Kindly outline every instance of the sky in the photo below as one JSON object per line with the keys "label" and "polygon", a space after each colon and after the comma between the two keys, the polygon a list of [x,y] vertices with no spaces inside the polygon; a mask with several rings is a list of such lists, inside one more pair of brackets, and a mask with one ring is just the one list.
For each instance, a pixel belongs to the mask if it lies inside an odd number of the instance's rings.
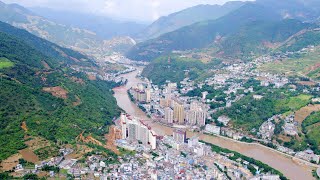
{"label": "sky", "polygon": [[44,7],[53,9],[58,10],[65,10],[79,12],[89,13],[111,17],[121,19],[127,19],[145,21],[153,21],[157,19],[162,16],[179,11],[188,7],[191,7],[200,4],[223,4],[226,2],[232,0],[2,0],[3,2],[8,3],[17,3],[23,6],[28,7]]}

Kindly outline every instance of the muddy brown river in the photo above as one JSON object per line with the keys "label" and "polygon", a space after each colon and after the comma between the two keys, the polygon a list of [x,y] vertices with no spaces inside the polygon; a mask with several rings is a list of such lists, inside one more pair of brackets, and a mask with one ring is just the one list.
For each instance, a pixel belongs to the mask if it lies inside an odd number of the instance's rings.
{"label": "muddy brown river", "polygon": [[[194,135],[198,135],[200,139],[218,146],[232,150],[261,161],[282,172],[287,178],[294,180],[308,180],[314,179],[311,172],[314,168],[306,165],[300,162],[301,161],[294,160],[290,157],[286,156],[281,153],[260,145],[256,144],[250,144],[244,143],[221,137],[212,136],[196,133],[192,133],[190,132],[187,134],[189,138]],[[131,102],[127,92],[129,88],[138,83],[143,82],[139,79],[135,77],[139,73],[137,72],[142,70],[142,68],[137,69],[139,70],[127,74],[121,75],[129,81],[125,86],[119,87],[113,89],[115,93],[114,96],[117,100],[118,106],[122,108],[127,113],[138,118],[148,121],[149,125],[153,128],[156,133],[160,135],[172,135],[172,128],[164,126],[160,124],[152,122],[135,104]]]}

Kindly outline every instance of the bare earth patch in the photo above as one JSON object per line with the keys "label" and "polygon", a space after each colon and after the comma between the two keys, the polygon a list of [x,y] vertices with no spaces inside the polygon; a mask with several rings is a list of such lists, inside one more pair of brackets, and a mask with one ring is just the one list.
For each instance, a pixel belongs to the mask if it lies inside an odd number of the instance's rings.
{"label": "bare earth patch", "polygon": [[97,79],[95,75],[88,74],[88,79],[93,81]]}
{"label": "bare earth patch", "polygon": [[304,120],[313,112],[318,111],[320,111],[320,104],[315,104],[317,105],[309,105],[302,108],[295,112],[295,121],[299,122],[300,126]]}
{"label": "bare earth patch", "polygon": [[78,106],[82,103],[80,98],[77,96],[75,96],[76,100],[76,102],[73,102],[73,106]]}
{"label": "bare earth patch", "polygon": [[44,69],[50,70],[51,68],[47,63],[46,61],[41,61],[42,65],[46,68]]}
{"label": "bare earth patch", "polygon": [[27,148],[28,149],[21,150],[19,151],[22,156],[22,158],[29,162],[35,163],[39,161],[39,159],[37,155],[35,154],[34,153],[34,152]]}
{"label": "bare earth patch", "polygon": [[21,125],[21,127],[26,133],[28,130],[28,129],[25,121],[23,121]]}
{"label": "bare earth patch", "polygon": [[5,160],[4,159],[1,163],[1,170],[6,171],[12,170],[12,168],[16,166],[18,164],[18,160],[23,157],[20,155],[22,154],[17,153],[19,154],[15,154],[11,156]]}
{"label": "bare earth patch", "polygon": [[114,153],[119,154],[120,154],[119,150],[118,150],[116,145],[115,142],[117,139],[121,139],[121,132],[114,126],[110,126],[109,129],[109,133],[105,135],[106,143],[106,148],[113,151]]}
{"label": "bare earth patch", "polygon": [[44,86],[43,91],[51,93],[53,96],[64,99],[67,99],[68,92],[66,90],[59,86],[55,87],[45,87]]}
{"label": "bare earth patch", "polygon": [[317,84],[315,82],[307,81],[299,81],[298,83],[302,85],[313,86]]}
{"label": "bare earth patch", "polygon": [[79,84],[84,85],[85,83],[83,79],[75,77],[76,76],[72,76],[70,79],[74,82]]}
{"label": "bare earth patch", "polygon": [[80,145],[78,144],[75,151],[72,153],[66,156],[66,159],[77,159],[83,157],[83,155],[89,152],[93,151],[93,149],[85,145]]}
{"label": "bare earth patch", "polygon": [[25,142],[25,143],[29,148],[29,149],[33,151],[37,149],[43,148],[51,145],[50,142],[42,138],[38,137],[32,137],[32,139],[28,141]]}
{"label": "bare earth patch", "polygon": [[310,71],[313,71],[319,68],[320,68],[320,63],[318,63],[314,65],[307,69]]}

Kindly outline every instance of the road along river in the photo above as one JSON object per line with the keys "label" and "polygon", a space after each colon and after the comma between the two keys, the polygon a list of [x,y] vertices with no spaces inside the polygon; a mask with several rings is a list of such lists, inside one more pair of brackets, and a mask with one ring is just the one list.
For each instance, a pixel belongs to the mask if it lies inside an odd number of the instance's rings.
{"label": "road along river", "polygon": [[[237,141],[230,139],[217,136],[212,136],[203,134],[188,132],[187,136],[190,137],[196,135],[198,135],[200,139],[218,146],[232,150],[261,161],[262,162],[282,172],[287,178],[294,180],[308,180],[314,179],[311,172],[314,168],[306,165],[297,160],[295,160],[291,157],[274,150],[258,144],[250,144]],[[129,114],[136,117],[147,121],[149,125],[153,128],[156,133],[160,135],[172,135],[173,128],[169,127],[153,122],[146,116],[144,112],[137,107],[134,103],[132,103],[127,93],[127,90],[138,83],[142,82],[140,79],[136,78],[137,73],[143,69],[138,67],[138,70],[127,74],[122,75],[122,77],[128,80],[127,84],[125,86],[119,87],[113,89],[115,93],[114,96],[117,100],[117,105]]]}

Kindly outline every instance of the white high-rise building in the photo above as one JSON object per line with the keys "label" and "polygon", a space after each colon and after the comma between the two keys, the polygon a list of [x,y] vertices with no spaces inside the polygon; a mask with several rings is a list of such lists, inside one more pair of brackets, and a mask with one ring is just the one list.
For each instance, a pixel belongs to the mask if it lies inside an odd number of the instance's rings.
{"label": "white high-rise building", "polygon": [[154,131],[153,130],[149,130],[149,142],[152,149],[156,149],[156,139],[157,137]]}
{"label": "white high-rise building", "polygon": [[185,115],[184,108],[184,104],[182,102],[176,101],[175,100],[174,107],[174,121],[179,124],[184,124]]}
{"label": "white high-rise building", "polygon": [[121,122],[122,138],[125,139],[140,141],[142,142],[142,144],[146,145],[150,144],[151,148],[154,149],[156,148],[156,141],[157,137],[155,133],[146,125],[141,121],[137,120],[138,119],[128,117],[124,114],[121,114],[120,118]]}
{"label": "white high-rise building", "polygon": [[145,91],[146,97],[146,101],[147,103],[151,102],[151,91],[148,87]]}
{"label": "white high-rise building", "polygon": [[186,120],[188,124],[193,125],[203,126],[205,125],[205,121],[207,116],[207,114],[198,103],[194,102],[192,102],[190,106],[190,110],[186,113]]}
{"label": "white high-rise building", "polygon": [[138,140],[138,136],[139,126],[137,122],[135,121],[129,121],[127,127],[128,125],[128,139],[133,140]]}
{"label": "white high-rise building", "polygon": [[182,144],[185,143],[186,139],[186,131],[181,129],[175,129],[173,132],[173,137],[176,143]]}
{"label": "white high-rise building", "polygon": [[174,112],[170,107],[166,107],[168,108],[165,108],[165,122],[171,124],[173,123],[174,117]]}
{"label": "white high-rise building", "polygon": [[148,127],[141,125],[139,127],[139,135],[137,139],[143,143],[145,145],[149,144],[148,143],[149,138],[149,134],[148,134],[149,132]]}
{"label": "white high-rise building", "polygon": [[122,137],[122,139],[126,139],[127,137],[127,128],[126,115],[123,113],[121,113],[120,119],[121,129],[122,133],[121,131]]}

